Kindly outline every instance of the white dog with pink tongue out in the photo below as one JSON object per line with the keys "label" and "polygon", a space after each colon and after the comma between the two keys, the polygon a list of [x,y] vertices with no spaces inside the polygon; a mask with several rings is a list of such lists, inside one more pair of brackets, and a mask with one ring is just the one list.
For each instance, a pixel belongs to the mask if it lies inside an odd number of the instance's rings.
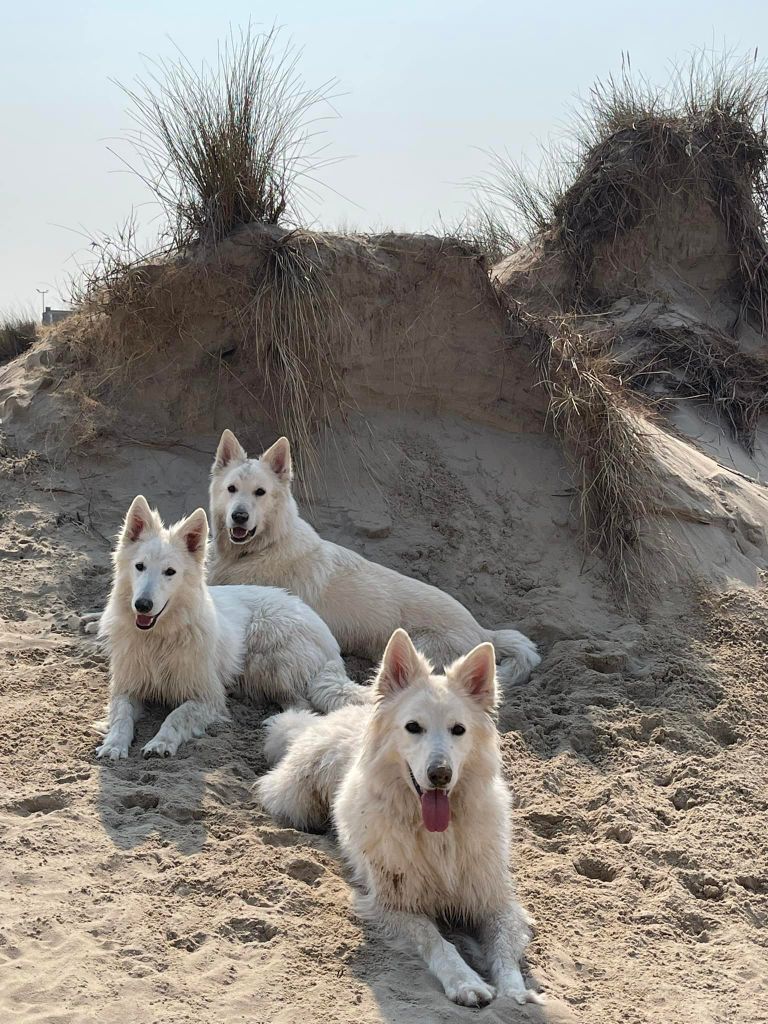
{"label": "white dog with pink tongue out", "polygon": [[276,588],[253,586],[207,587],[205,576],[205,558],[208,529],[207,516],[201,508],[168,529],[141,494],[130,505],[114,555],[113,588],[100,622],[99,635],[109,652],[111,672],[108,718],[95,726],[104,737],[96,756],[113,760],[126,758],[145,702],[159,702],[172,708],[157,734],[143,748],[144,755],[173,756],[181,744],[203,735],[208,727],[227,718],[226,693],[237,688],[252,700],[329,711],[353,701],[369,702],[371,692],[348,679],[336,640],[319,616],[296,597]]}
{"label": "white dog with pink tongue out", "polygon": [[[510,836],[510,797],[502,776],[498,734],[492,716],[497,698],[494,648],[484,642],[437,675],[403,629],[397,629],[388,642],[375,682],[373,706],[345,707],[323,718],[306,711],[288,711],[268,719],[265,754],[274,767],[258,783],[261,802],[275,817],[301,829],[319,829],[332,817],[343,853],[361,890],[356,906],[361,916],[380,926],[390,939],[418,951],[452,1000],[467,1006],[484,1006],[497,995],[521,1002],[540,1000],[524,983],[519,962],[531,935],[529,917],[516,902],[508,867]],[[488,981],[470,966],[437,927],[441,923],[472,933],[482,949]]]}

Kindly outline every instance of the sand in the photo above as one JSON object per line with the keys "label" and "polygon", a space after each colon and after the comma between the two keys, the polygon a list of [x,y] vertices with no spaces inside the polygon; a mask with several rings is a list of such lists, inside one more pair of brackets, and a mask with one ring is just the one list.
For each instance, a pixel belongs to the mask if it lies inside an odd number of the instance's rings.
{"label": "sand", "polygon": [[[528,682],[506,692],[499,717],[506,775],[514,795],[515,842],[510,863],[522,901],[539,923],[527,966],[547,1004],[523,1009],[501,1001],[477,1012],[453,1006],[414,956],[392,950],[356,920],[333,837],[279,828],[260,811],[252,786],[265,768],[260,724],[269,710],[232,700],[232,724],[184,747],[173,760],[141,760],[139,749],[159,723],[159,711],[141,723],[128,761],[101,765],[90,724],[105,711],[107,663],[82,628],[82,614],[102,606],[109,588],[111,540],[132,497],[144,492],[168,521],[207,502],[207,473],[221,428],[230,426],[253,453],[272,443],[283,424],[265,400],[262,371],[240,318],[242,291],[260,273],[265,229],[249,228],[222,246],[208,265],[196,258],[146,270],[142,306],[154,319],[138,321],[125,310],[63,322],[0,373],[0,850],[0,1024],[221,1024],[314,1021],[360,1024],[529,1021],[595,1024],[757,1024],[768,1021],[767,759],[768,525],[764,423],[749,457],[701,404],[672,402],[646,428],[658,468],[659,490],[644,526],[644,548],[657,590],[644,606],[625,608],[608,585],[602,563],[580,541],[573,479],[550,432],[531,347],[510,326],[477,253],[435,237],[309,238],[352,326],[339,360],[346,391],[345,417],[326,431],[318,454],[323,473],[299,480],[299,500],[322,534],[449,591],[488,626],[515,625],[538,641],[544,660]],[[715,229],[690,236],[707,250],[698,258],[683,245],[666,298],[689,315],[700,293],[729,279]],[[515,301],[555,294],[560,270],[532,252],[496,275]],[[658,270],[640,255],[627,283],[612,276],[612,288],[657,287]]]}
{"label": "sand", "polygon": [[[326,448],[327,486],[312,493],[311,518],[326,535],[450,590],[488,624],[515,623],[540,642],[544,659],[531,681],[507,693],[500,717],[505,769],[515,797],[516,838],[511,866],[523,901],[539,922],[528,960],[532,976],[549,998],[542,1009],[497,1002],[481,1012],[454,1007],[416,958],[390,949],[356,921],[349,907],[350,890],[332,838],[279,828],[260,811],[251,787],[263,770],[260,723],[268,710],[232,701],[233,724],[184,747],[173,760],[141,760],[138,749],[160,721],[157,713],[142,723],[128,762],[100,764],[89,724],[104,711],[107,665],[81,628],[81,613],[100,606],[108,591],[110,539],[130,498],[140,489],[170,518],[203,502],[215,434],[187,436],[182,444],[103,444],[97,454],[56,465],[5,450],[0,491],[0,844],[0,1021],[20,1022],[167,1024],[320,1021],[327,1022],[560,1021],[704,1024],[768,1021],[766,812],[768,737],[765,720],[768,589],[758,571],[756,585],[690,592],[688,604],[660,599],[643,619],[620,608],[580,545],[570,510],[571,486],[556,443],[543,433],[509,432],[458,418],[380,413],[370,418],[369,440],[360,446],[339,433]],[[253,449],[270,440],[265,430],[243,431]]]}

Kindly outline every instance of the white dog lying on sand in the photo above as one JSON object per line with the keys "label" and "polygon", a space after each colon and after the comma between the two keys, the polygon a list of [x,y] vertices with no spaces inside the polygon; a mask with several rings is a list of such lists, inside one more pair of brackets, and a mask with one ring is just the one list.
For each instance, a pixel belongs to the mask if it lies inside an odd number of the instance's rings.
{"label": "white dog lying on sand", "polygon": [[114,760],[126,757],[145,701],[157,701],[174,707],[155,737],[144,746],[143,754],[174,755],[181,744],[204,733],[208,727],[227,718],[225,692],[239,681],[242,691],[253,699],[328,712],[350,701],[368,702],[371,692],[348,679],[336,640],[320,617],[296,597],[278,589],[263,587],[207,587],[205,579],[205,557],[208,527],[205,511],[200,509],[168,529],[142,496],[137,496],[129,509],[114,556],[114,584],[98,630],[110,653],[111,676],[109,713],[100,730],[106,734],[96,754]]}
{"label": "white dog lying on sand", "polygon": [[[437,676],[403,630],[397,630],[388,643],[374,686],[374,705],[367,707],[348,707],[321,718],[307,711],[288,711],[267,720],[266,758],[276,764],[257,785],[263,806],[277,818],[301,829],[321,827],[332,814],[342,852],[362,890],[358,903],[359,915],[379,925],[392,940],[408,945],[422,956],[450,999],[467,1006],[482,1006],[498,995],[521,1002],[540,1000],[523,981],[519,962],[531,935],[529,918],[515,900],[508,868],[510,837],[510,797],[502,776],[498,735],[491,715],[497,700],[494,650],[485,642]],[[490,981],[481,977],[439,931],[438,921],[472,931],[480,943]]]}
{"label": "white dog lying on sand", "polygon": [[500,679],[505,683],[524,681],[540,660],[535,644],[517,630],[487,630],[458,601],[436,588],[368,560],[353,551],[323,539],[301,518],[291,491],[292,470],[289,441],[282,437],[257,459],[249,457],[230,430],[223,431],[211,473],[210,502],[213,542],[210,577],[215,584],[257,584],[282,587],[299,596],[327,623],[343,651],[378,661],[390,635],[397,628],[406,628],[417,647],[439,668],[486,640],[493,643],[501,664]]}

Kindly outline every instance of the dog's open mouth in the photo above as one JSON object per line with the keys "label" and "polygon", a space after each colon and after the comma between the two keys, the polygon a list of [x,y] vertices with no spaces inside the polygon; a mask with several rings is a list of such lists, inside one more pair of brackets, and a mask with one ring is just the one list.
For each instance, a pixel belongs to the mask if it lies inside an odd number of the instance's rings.
{"label": "dog's open mouth", "polygon": [[156,615],[152,615],[137,613],[135,618],[136,626],[142,630],[148,630],[153,628],[158,619],[166,607],[165,604]]}
{"label": "dog's open mouth", "polygon": [[451,820],[450,804],[447,791],[443,789],[436,789],[422,790],[409,766],[411,780],[415,789],[420,798],[423,823],[428,832],[445,832],[449,825]]}
{"label": "dog's open mouth", "polygon": [[242,544],[248,541],[255,535],[256,527],[255,527],[249,531],[242,527],[236,526],[229,529],[230,540],[236,544]]}

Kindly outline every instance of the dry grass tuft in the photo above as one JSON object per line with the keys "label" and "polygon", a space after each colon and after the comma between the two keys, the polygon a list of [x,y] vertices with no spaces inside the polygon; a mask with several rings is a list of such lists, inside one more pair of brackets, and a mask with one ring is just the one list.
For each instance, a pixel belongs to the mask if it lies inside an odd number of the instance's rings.
{"label": "dry grass tuft", "polygon": [[333,256],[328,247],[311,234],[292,232],[280,237],[264,237],[262,268],[252,286],[251,295],[238,317],[246,344],[263,374],[264,387],[281,422],[281,427],[312,466],[316,450],[314,436],[317,430],[330,422],[333,415],[344,411],[347,396],[337,361],[349,339],[349,322],[332,286],[326,263]]}
{"label": "dry grass tuft", "polygon": [[113,315],[131,316],[140,322],[144,313],[149,313],[148,289],[153,273],[153,266],[170,258],[176,252],[173,243],[159,243],[150,250],[140,242],[137,218],[133,213],[111,232],[102,232],[89,239],[89,258],[80,265],[78,276],[70,281],[70,302],[74,308],[90,316]]}
{"label": "dry grass tuft", "polygon": [[131,104],[129,111],[137,127],[127,137],[139,159],[139,167],[131,166],[150,189],[164,211],[175,247],[181,250],[193,242],[214,244],[245,223],[277,224],[297,216],[303,199],[311,192],[317,170],[326,163],[319,140],[319,120],[334,115],[331,103],[335,80],[314,88],[306,87],[298,71],[299,52],[290,42],[281,46],[279,28],[258,34],[250,28],[231,34],[220,48],[217,64],[196,69],[181,54],[176,60],[154,62],[147,79],[139,79],[132,90],[121,85]]}
{"label": "dry grass tuft", "polygon": [[37,335],[37,323],[31,313],[11,313],[0,317],[0,363],[6,362],[18,356],[28,349],[35,342]]}
{"label": "dry grass tuft", "polygon": [[[348,395],[338,366],[350,335],[350,324],[336,293],[330,266],[335,257],[332,241],[311,233],[254,227],[217,251],[170,258],[166,253],[157,264],[134,260],[131,244],[118,247],[110,238],[80,310],[92,319],[80,338],[74,330],[69,340],[78,358],[92,370],[98,393],[108,397],[115,388],[131,387],[141,373],[150,381],[158,366],[169,367],[178,358],[183,366],[209,366],[212,358],[246,398],[260,403],[277,428],[286,433],[307,466],[314,469],[317,432],[335,416],[346,414]],[[201,405],[180,403],[179,417],[200,415]],[[221,348],[229,343],[230,349],[222,359]]]}
{"label": "dry grass tuft", "polygon": [[[281,43],[278,29],[258,34],[249,28],[226,39],[215,65],[194,69],[184,57],[152,64],[149,76],[127,92],[136,129],[128,136],[139,159],[135,170],[157,198],[165,217],[152,252],[140,241],[137,220],[132,215],[118,230],[89,239],[91,255],[71,296],[91,330],[72,334],[72,348],[93,369],[96,392],[106,394],[136,377],[138,365],[152,377],[154,353],[166,348],[170,366],[176,349],[185,365],[195,365],[195,345],[202,360],[219,357],[210,331],[216,323],[221,337],[241,335],[240,356],[249,362],[244,374],[255,389],[222,359],[218,361],[252,399],[262,384],[276,419],[311,463],[315,449],[312,434],[335,413],[344,411],[345,392],[335,357],[347,340],[348,326],[327,270],[330,255],[314,236],[276,226],[296,218],[323,161],[318,141],[320,116],[334,115],[330,103],[333,81],[314,89],[305,86],[298,72],[299,50]],[[252,248],[253,259],[243,260],[243,251]]]}
{"label": "dry grass tuft", "polygon": [[686,69],[676,69],[667,85],[659,88],[633,75],[627,62],[618,78],[596,83],[576,117],[572,134],[565,143],[547,150],[537,176],[511,161],[496,156],[485,189],[527,236],[546,232],[567,256],[572,274],[571,304],[577,311],[592,308],[596,299],[589,285],[595,246],[607,244],[641,223],[657,218],[665,195],[705,197],[723,222],[739,263],[742,316],[753,316],[760,330],[768,329],[768,247],[765,232],[768,215],[768,139],[766,133],[768,69],[754,57],[742,60],[699,53]]}
{"label": "dry grass tuft", "polygon": [[453,225],[447,225],[441,222],[438,229],[440,235],[451,243],[468,249],[484,258],[488,267],[492,267],[518,248],[518,242],[510,226],[506,221],[502,212],[482,202],[479,202],[468,210],[464,217]]}
{"label": "dry grass tuft", "polygon": [[650,413],[627,388],[627,382],[616,374],[614,361],[605,353],[605,340],[599,333],[581,329],[575,317],[535,317],[518,310],[515,316],[536,343],[541,378],[549,397],[549,412],[556,435],[560,438],[574,471],[579,497],[579,516],[587,547],[604,557],[611,582],[625,600],[652,588],[643,563],[641,539],[642,524],[655,508],[655,459],[644,423]]}
{"label": "dry grass tuft", "polygon": [[661,316],[650,321],[633,323],[628,348],[624,353],[616,355],[616,359],[630,370],[627,378],[635,389],[657,393],[667,385],[669,391],[710,402],[729,427],[733,437],[751,454],[754,450],[755,434],[760,416],[768,411],[768,358],[760,354],[752,354],[742,351],[733,339],[705,324],[693,321],[671,325],[665,324]]}

